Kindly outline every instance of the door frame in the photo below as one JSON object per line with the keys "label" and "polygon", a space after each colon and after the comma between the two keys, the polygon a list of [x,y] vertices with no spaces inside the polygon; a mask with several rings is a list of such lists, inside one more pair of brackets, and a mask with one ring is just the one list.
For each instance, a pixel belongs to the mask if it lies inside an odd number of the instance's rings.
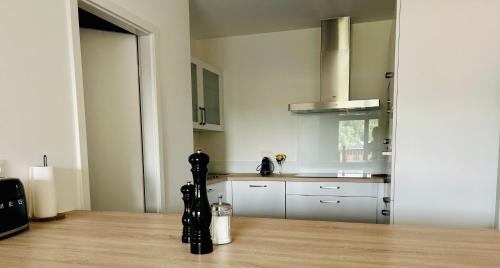
{"label": "door frame", "polygon": [[162,139],[161,114],[159,104],[160,96],[157,80],[156,55],[156,39],[158,31],[156,27],[136,16],[119,6],[107,0],[69,0],[66,7],[69,28],[70,56],[70,65],[72,76],[72,84],[74,107],[76,143],[77,155],[77,165],[80,170],[77,184],[79,209],[91,210],[88,158],[83,80],[78,13],[78,7],[137,35],[138,41],[139,72],[140,88],[142,136],[143,150],[144,182],[144,190],[145,212],[165,212],[166,206],[165,202],[166,197],[163,162],[163,146]]}
{"label": "door frame", "polygon": [[494,226],[495,228],[500,230],[500,134],[499,136],[499,150],[498,159],[497,184],[497,194],[496,205],[495,218],[495,222]]}

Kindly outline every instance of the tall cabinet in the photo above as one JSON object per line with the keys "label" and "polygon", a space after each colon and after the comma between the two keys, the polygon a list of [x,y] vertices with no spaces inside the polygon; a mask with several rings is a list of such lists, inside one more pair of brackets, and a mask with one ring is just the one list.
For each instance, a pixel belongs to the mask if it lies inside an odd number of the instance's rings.
{"label": "tall cabinet", "polygon": [[[498,164],[499,159],[500,101],[500,45],[499,17],[500,1],[465,1],[443,0],[439,1],[425,0],[399,0],[398,21],[398,65],[396,77],[395,130],[395,140],[393,213],[395,224],[424,224],[481,228],[490,228],[494,226]],[[463,20],[471,14],[476,14],[472,20]]]}
{"label": "tall cabinet", "polygon": [[224,131],[223,100],[222,73],[218,68],[192,57],[191,64],[192,96],[192,112],[193,128],[196,130]]}

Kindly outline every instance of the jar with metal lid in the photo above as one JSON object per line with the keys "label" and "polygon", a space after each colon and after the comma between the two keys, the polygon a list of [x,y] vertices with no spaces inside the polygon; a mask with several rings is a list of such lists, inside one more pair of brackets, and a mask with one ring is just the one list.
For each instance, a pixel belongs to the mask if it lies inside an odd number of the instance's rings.
{"label": "jar with metal lid", "polygon": [[231,204],[222,202],[222,194],[219,194],[218,203],[213,203],[211,206],[212,215],[211,226],[211,232],[212,240],[213,244],[218,245],[223,244],[227,244],[231,242],[230,225],[230,220],[232,212],[232,208]]}

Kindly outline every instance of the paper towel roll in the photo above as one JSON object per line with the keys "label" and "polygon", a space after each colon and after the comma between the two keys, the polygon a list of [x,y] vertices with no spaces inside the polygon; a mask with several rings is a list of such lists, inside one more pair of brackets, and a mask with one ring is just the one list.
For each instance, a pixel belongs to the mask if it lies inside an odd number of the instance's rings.
{"label": "paper towel roll", "polygon": [[46,218],[53,217],[57,216],[57,208],[56,195],[55,184],[54,171],[53,167],[30,167],[30,173],[29,171],[30,179],[31,197],[32,213],[32,217],[37,218]]}

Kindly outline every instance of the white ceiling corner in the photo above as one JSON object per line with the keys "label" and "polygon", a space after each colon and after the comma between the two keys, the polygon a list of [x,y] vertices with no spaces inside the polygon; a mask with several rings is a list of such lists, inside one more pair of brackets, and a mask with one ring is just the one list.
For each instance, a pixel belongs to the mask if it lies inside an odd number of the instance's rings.
{"label": "white ceiling corner", "polygon": [[229,36],[301,29],[319,27],[321,19],[343,16],[351,16],[354,23],[359,22],[389,19],[394,18],[396,0],[190,0],[190,12],[191,36],[195,39],[200,39]]}

